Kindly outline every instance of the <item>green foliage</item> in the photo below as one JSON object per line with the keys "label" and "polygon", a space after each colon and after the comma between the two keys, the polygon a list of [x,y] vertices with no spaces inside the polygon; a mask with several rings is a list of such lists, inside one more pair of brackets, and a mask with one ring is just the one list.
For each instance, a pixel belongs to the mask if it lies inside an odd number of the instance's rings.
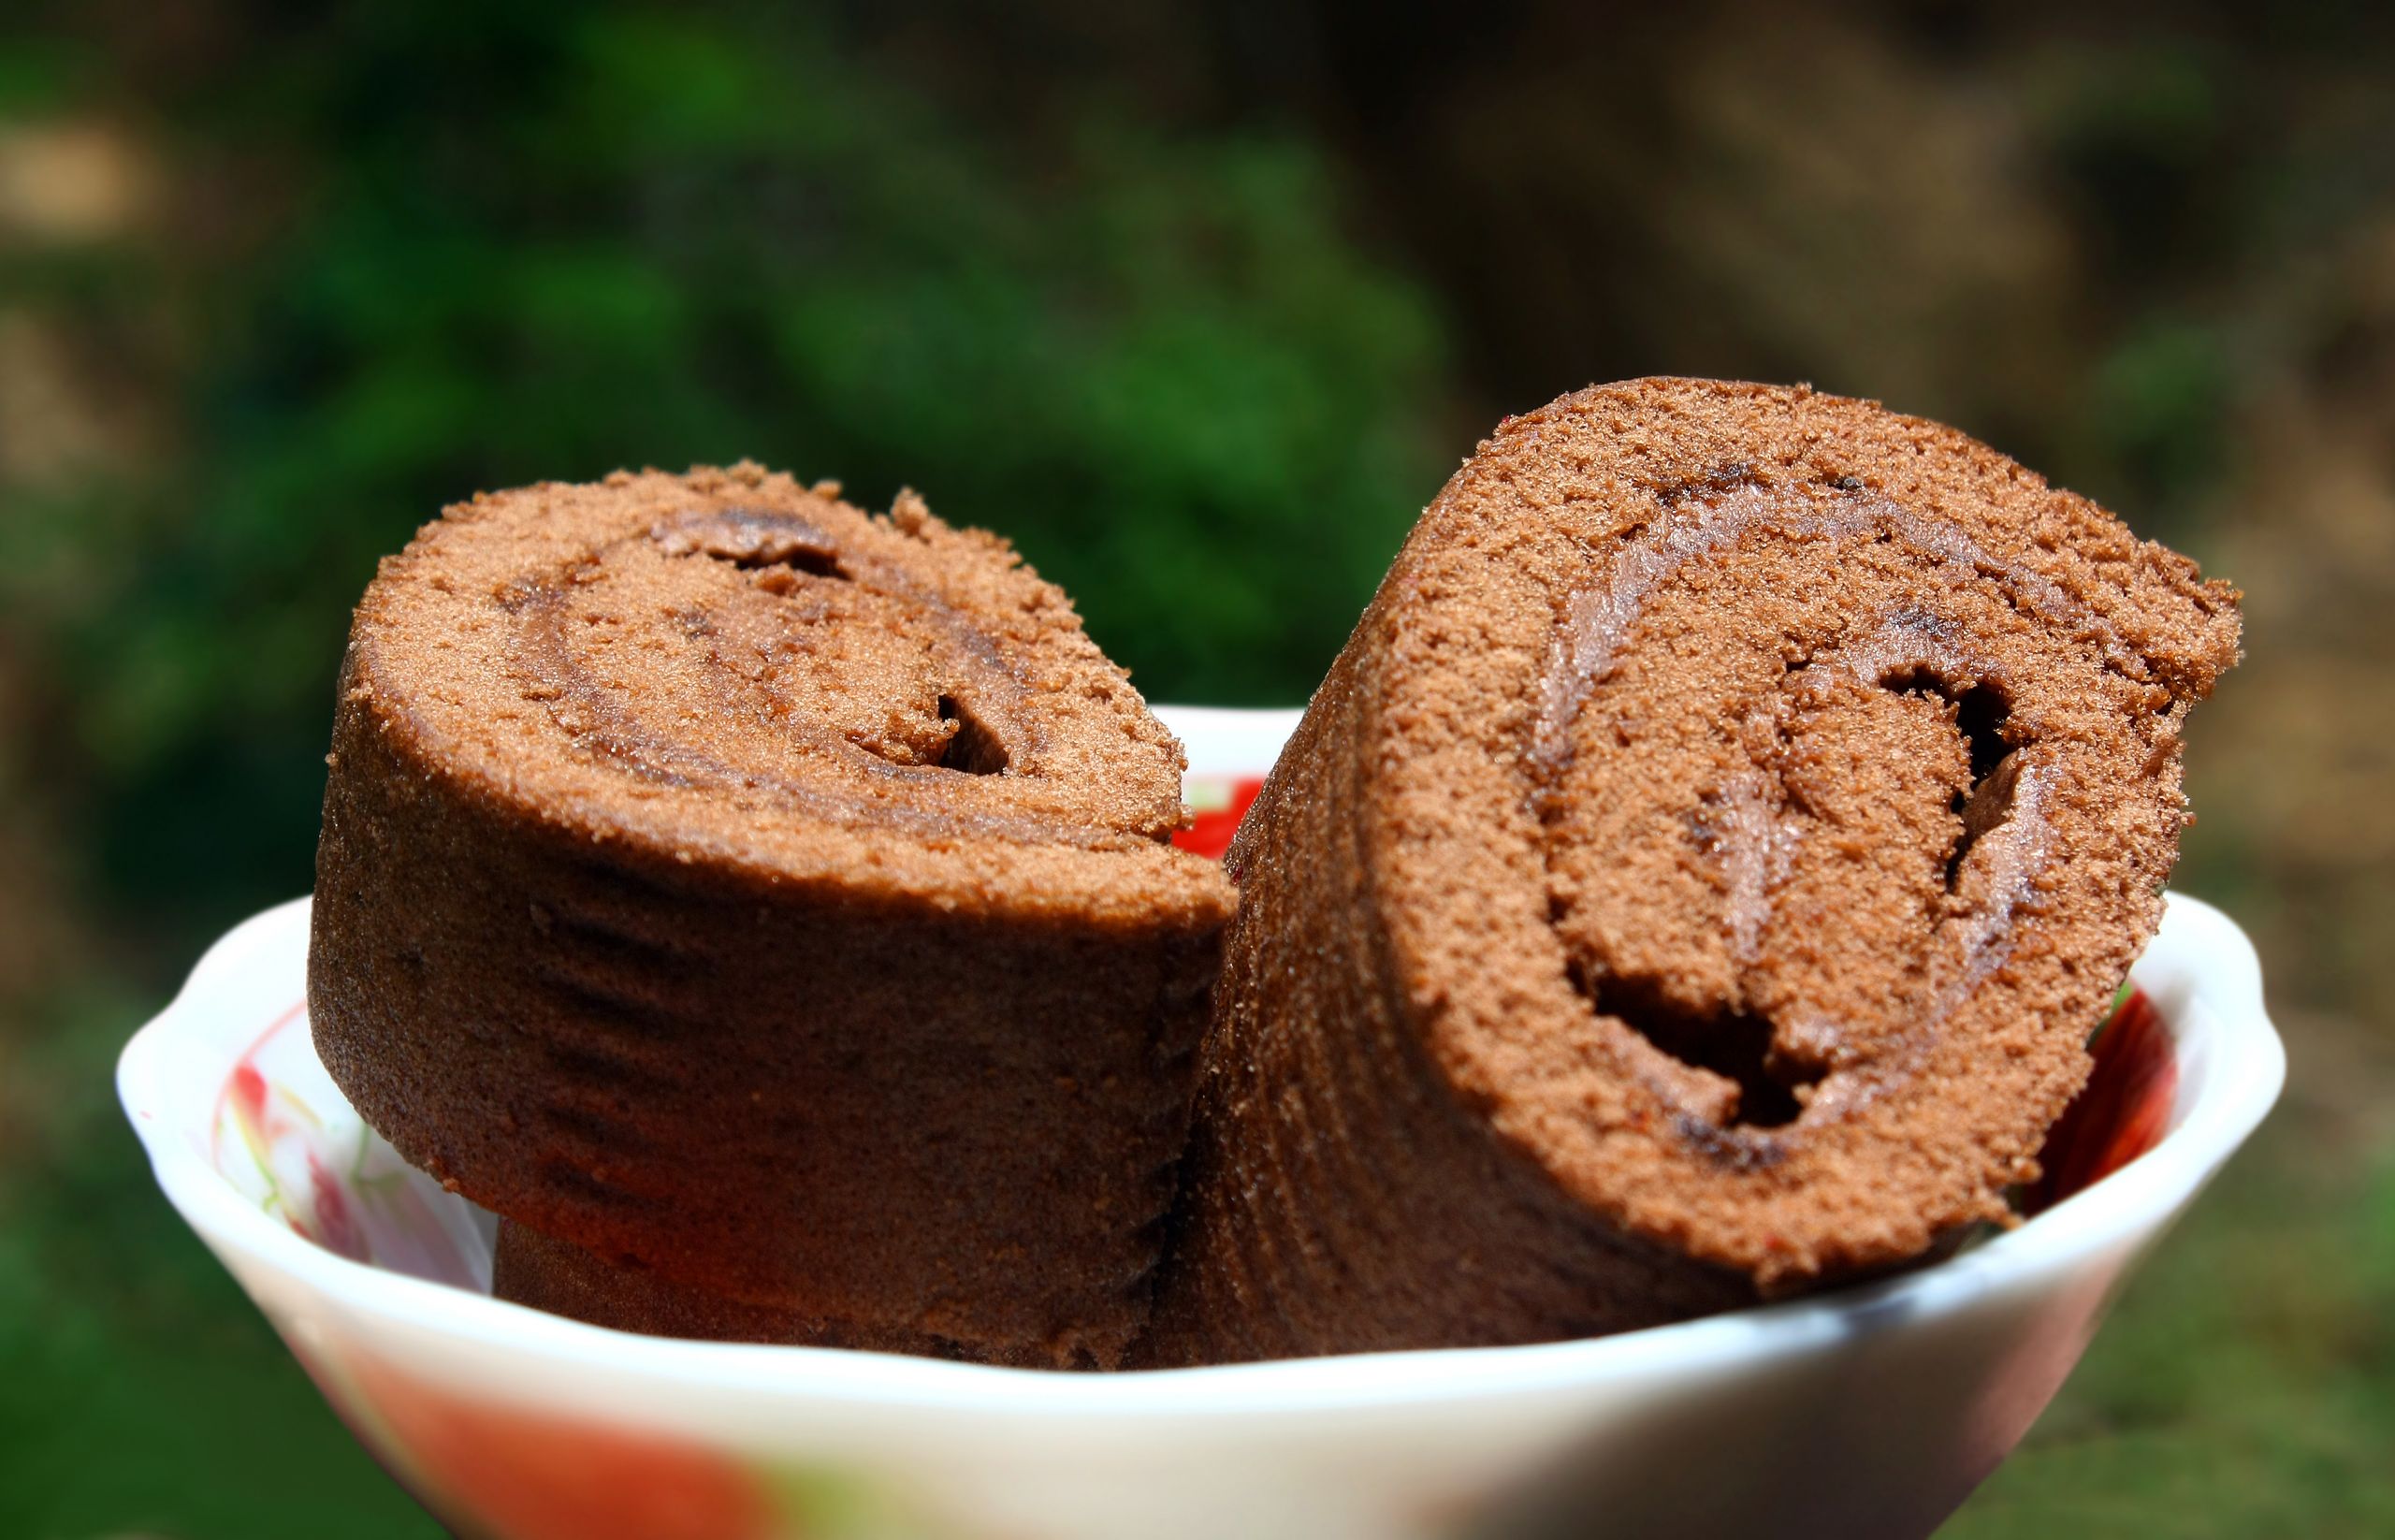
{"label": "green foliage", "polygon": [[[767,15],[728,25],[618,6],[529,21],[502,7],[365,10],[324,30],[265,40],[239,78],[176,105],[212,152],[284,152],[291,208],[242,259],[181,273],[181,315],[198,332],[180,378],[194,435],[177,457],[78,490],[7,538],[30,545],[0,587],[41,621],[111,890],[165,896],[201,928],[306,886],[320,751],[347,606],[385,554],[443,504],[479,487],[749,457],[844,483],[875,506],[910,484],[950,519],[997,529],[1079,599],[1092,631],[1153,698],[1281,704],[1304,698],[1441,472],[1423,417],[1437,381],[1437,330],[1420,296],[1359,257],[1336,226],[1326,170],[1305,144],[1265,138],[1170,138],[1133,122],[1095,120],[1033,166],[1017,162],[856,65],[808,26]],[[167,269],[120,271],[101,300],[156,299]]]}

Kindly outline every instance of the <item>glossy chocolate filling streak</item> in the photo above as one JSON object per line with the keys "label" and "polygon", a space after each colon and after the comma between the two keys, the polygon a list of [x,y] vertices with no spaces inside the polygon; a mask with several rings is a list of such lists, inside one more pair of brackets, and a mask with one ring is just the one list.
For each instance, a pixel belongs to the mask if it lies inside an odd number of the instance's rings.
{"label": "glossy chocolate filling streak", "polygon": [[[515,581],[500,597],[515,624],[510,669],[579,749],[632,778],[662,786],[745,793],[818,819],[934,838],[961,835],[1010,842],[1111,849],[1150,841],[1146,836],[1023,810],[910,802],[913,791],[968,778],[1034,778],[1047,773],[1048,733],[1022,678],[981,628],[894,565],[850,550],[798,512],[762,507],[697,508],[602,545],[567,568]],[[665,690],[625,688],[608,654],[624,644],[626,599],[653,586],[672,590]]]}
{"label": "glossy chocolate filling streak", "polygon": [[[2142,664],[2103,620],[2034,571],[1990,556],[1963,533],[1852,486],[1764,488],[1734,471],[1705,487],[1659,499],[1654,520],[1624,538],[1603,577],[1571,592],[1560,608],[1525,771],[1525,796],[1543,825],[1552,916],[1564,938],[1574,983],[1601,1022],[1619,1024],[1634,1071],[1688,1144],[1735,1168],[1774,1166],[1810,1130],[1855,1111],[1915,1074],[1946,1017],[2005,959],[2057,852],[2044,807],[2071,749],[2040,738],[2036,700],[2093,660],[2136,676]],[[1711,776],[1658,794],[1656,810],[1676,813],[1692,863],[1718,890],[1719,969],[1666,981],[1618,968],[1575,913],[1573,807],[1607,774],[1602,760],[1644,734],[1687,732],[1691,722],[1613,724],[1612,736],[1583,759],[1584,724],[1635,649],[1650,662],[1643,688],[1718,724]],[[1759,994],[1767,952],[1795,943],[1775,911],[1799,864],[1821,865],[1815,848],[1855,839],[1795,786],[1808,759],[1837,761],[1919,742],[1926,771],[1903,784],[1921,806],[1902,825],[1928,848],[1911,854],[1911,883],[1854,890],[1861,902],[1913,906],[1919,934],[1898,940],[1910,964],[1897,996],[1856,1021],[1853,1003]],[[1690,580],[1771,547],[1833,567],[1843,603],[1793,609],[1814,626],[1755,639],[1774,655],[1729,671],[1741,687],[1720,694],[1721,671],[1678,661],[1689,629],[1654,614],[1670,598],[1702,604]],[[2025,634],[2048,663],[2034,675],[2016,666]],[[1594,930],[1636,929],[1635,913],[1599,916]],[[1860,627],[1849,619],[1858,584],[1872,596]],[[1991,599],[2011,635],[1984,636]],[[1880,852],[1846,850],[1831,858],[1867,867]]]}

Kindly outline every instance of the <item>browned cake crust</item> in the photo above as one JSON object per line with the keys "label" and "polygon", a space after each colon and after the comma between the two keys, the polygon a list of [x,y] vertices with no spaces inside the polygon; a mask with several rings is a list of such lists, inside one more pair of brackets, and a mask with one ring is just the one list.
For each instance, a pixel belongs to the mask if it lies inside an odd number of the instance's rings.
{"label": "browned cake crust", "polygon": [[1168,847],[1179,815],[1180,748],[1082,631],[1067,600],[991,535],[946,527],[908,494],[883,518],[749,466],[503,492],[452,508],[384,567],[358,609],[341,682],[309,964],[317,1051],[356,1108],[408,1158],[501,1214],[648,1278],[810,1325],[818,1340],[915,1344],[962,1357],[1062,1365],[1110,1365],[1139,1329],[1186,1116],[1194,1051],[1233,892],[1212,864]]}
{"label": "browned cake crust", "polygon": [[2085,1038],[2156,922],[2182,822],[2180,727],[2238,652],[2234,591],[1952,429],[1801,389],[1658,379],[1588,390],[1506,423],[1453,478],[1418,524],[1242,827],[1228,861],[1242,888],[1202,1065],[1198,1118],[1146,1361],[1164,1364],[1567,1337],[1649,1325],[1907,1261],[1973,1221],[2006,1219],[2003,1189],[2032,1175],[2040,1136],[2086,1076]]}

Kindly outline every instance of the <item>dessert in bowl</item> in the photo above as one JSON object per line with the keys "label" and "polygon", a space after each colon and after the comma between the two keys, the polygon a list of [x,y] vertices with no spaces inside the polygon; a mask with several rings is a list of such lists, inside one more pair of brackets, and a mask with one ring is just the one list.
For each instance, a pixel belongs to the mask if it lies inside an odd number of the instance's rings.
{"label": "dessert in bowl", "polygon": [[[344,661],[313,912],[271,913],[233,937],[124,1061],[125,1094],[169,1188],[393,1468],[466,1529],[512,1533],[1506,1533],[1585,1528],[1920,1533],[1953,1505],[2053,1394],[2121,1271],[2267,1108],[2278,1072],[2248,953],[2217,914],[2160,896],[2178,843],[2180,726],[2237,654],[2234,590],[1955,431],[1806,390],[1655,380],[1580,393],[1502,426],[1429,509],[1306,713],[1150,712],[1054,590],[994,538],[945,526],[909,494],[881,516],[752,466],[480,496],[428,526],[369,588]],[[304,997],[227,1005],[240,981],[304,976]]]}
{"label": "dessert in bowl", "polygon": [[[307,904],[284,905],[238,927],[204,957],[181,996],[130,1042],[119,1068],[120,1094],[168,1198],[248,1290],[350,1426],[401,1483],[459,1533],[514,1540],[662,1540],[910,1534],[964,1540],[1523,1535],[1588,1533],[1922,1534],[1934,1526],[2011,1447],[2070,1371],[2124,1278],[2264,1116],[2285,1073],[2252,951],[2231,921],[2199,901],[2176,895],[2131,979],[2151,1010],[2134,1038],[2100,1038],[2086,1124],[2065,1123],[2072,1154],[2036,1216],[1917,1271],[1826,1294],[1591,1340],[1496,1348],[1395,1352],[1106,1374],[1061,1373],[843,1350],[675,1340],[593,1327],[487,1297],[492,1217],[404,1164],[344,1102],[313,1056],[303,1013]],[[1227,810],[1264,770],[1296,713],[1162,711],[1190,750],[1192,806]]]}

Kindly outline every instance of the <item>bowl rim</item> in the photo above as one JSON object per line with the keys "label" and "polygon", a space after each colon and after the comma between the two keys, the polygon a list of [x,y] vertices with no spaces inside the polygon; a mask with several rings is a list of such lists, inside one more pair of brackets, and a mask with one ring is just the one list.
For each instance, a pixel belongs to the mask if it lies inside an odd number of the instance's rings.
{"label": "bowl rim", "polygon": [[1600,1338],[1517,1346],[1416,1350],[1102,1374],[1073,1374],[823,1348],[688,1341],[636,1335],[582,1323],[346,1258],[297,1234],[239,1194],[205,1158],[189,1125],[165,1112],[191,1094],[166,1083],[171,1063],[248,966],[304,960],[309,899],[298,898],[247,919],[210,946],[173,1001],[129,1039],[116,1068],[119,1097],[167,1199],[197,1233],[229,1262],[236,1257],[398,1340],[441,1338],[493,1362],[511,1358],[572,1373],[592,1371],[749,1397],[1041,1418],[1216,1417],[1456,1402],[1570,1389],[1661,1372],[1695,1376],[1799,1355],[1921,1316],[1946,1314],[2009,1286],[2070,1269],[2112,1246],[2156,1236],[2263,1119],[2284,1084],[2285,1050],[2265,1011],[2257,953],[2236,923],[2208,903],[2170,893],[2163,931],[2183,972],[2178,1002],[2161,1008],[2183,1058],[2203,1063],[2200,1083],[2178,1125],[2140,1158],[2011,1230],[1916,1271],[1830,1293]]}

